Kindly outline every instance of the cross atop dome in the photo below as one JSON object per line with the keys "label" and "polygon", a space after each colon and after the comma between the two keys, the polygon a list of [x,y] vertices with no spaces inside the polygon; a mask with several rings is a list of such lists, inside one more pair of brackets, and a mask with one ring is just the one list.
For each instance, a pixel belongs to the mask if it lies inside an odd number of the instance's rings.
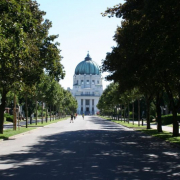
{"label": "cross atop dome", "polygon": [[89,54],[89,50],[88,53],[85,59],[85,61],[91,61],[92,59]]}

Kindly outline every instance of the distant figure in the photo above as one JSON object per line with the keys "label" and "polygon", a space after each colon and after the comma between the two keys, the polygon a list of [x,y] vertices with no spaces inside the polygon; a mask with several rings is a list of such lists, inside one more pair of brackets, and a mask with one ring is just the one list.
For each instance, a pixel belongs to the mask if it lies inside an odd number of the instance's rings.
{"label": "distant figure", "polygon": [[73,117],[74,117],[72,113],[71,115],[70,124],[72,122],[73,124]]}
{"label": "distant figure", "polygon": [[83,120],[84,118],[84,114],[82,114]]}
{"label": "distant figure", "polygon": [[76,114],[76,119],[77,117],[77,112]]}
{"label": "distant figure", "polygon": [[74,115],[74,121],[76,118],[76,112]]}

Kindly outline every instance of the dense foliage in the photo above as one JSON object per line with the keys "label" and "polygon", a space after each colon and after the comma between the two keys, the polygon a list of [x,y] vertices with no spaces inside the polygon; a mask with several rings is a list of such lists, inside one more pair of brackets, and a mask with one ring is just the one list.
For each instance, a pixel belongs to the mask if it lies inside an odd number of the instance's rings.
{"label": "dense foliage", "polygon": [[173,115],[173,136],[179,136],[179,131],[177,119],[177,113],[180,106],[180,73],[179,69],[180,59],[180,33],[180,16],[179,11],[180,5],[180,1],[156,0],[137,0],[139,1],[131,0],[126,0],[124,4],[120,4],[112,8],[108,8],[106,12],[102,15],[110,17],[114,16],[123,18],[120,28],[119,26],[113,39],[117,42],[117,46],[112,48],[112,52],[107,54],[106,58],[103,62],[103,70],[108,72],[111,74],[106,78],[109,80],[113,80],[119,83],[120,91],[123,92],[130,91],[135,88],[146,98],[147,114],[147,128],[150,128],[150,114],[148,113],[150,110],[150,104],[155,97],[156,101],[156,106],[158,119],[158,123],[161,124],[160,117],[160,100],[164,91],[167,93]]}
{"label": "dense foliage", "polygon": [[[54,41],[57,39],[58,35],[50,35],[48,34],[50,27],[51,29],[52,24],[48,19],[44,20],[43,17],[46,13],[40,10],[38,5],[36,1],[32,0],[1,0],[0,3],[0,92],[1,96],[0,113],[0,133],[3,133],[3,127],[4,111],[6,106],[7,100],[7,94],[11,91],[15,96],[19,94],[23,95],[24,99],[27,101],[28,98],[33,97],[38,101],[42,101],[49,105],[56,104],[56,98],[51,101],[53,94],[59,87],[55,81],[59,82],[59,80],[64,78],[65,74],[63,66],[61,63],[61,58],[60,51],[58,47],[59,43]],[[49,84],[44,82],[43,73],[49,76],[56,87],[52,86],[49,86]],[[63,100],[63,91],[61,87],[60,94],[56,97]],[[42,90],[37,93],[38,89]],[[57,102],[61,102],[60,100]]]}

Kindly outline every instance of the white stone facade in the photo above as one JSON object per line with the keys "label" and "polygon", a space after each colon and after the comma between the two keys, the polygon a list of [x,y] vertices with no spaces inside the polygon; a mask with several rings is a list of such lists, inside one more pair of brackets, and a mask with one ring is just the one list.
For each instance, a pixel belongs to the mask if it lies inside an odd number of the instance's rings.
{"label": "white stone facade", "polygon": [[84,74],[85,75],[79,74],[81,75],[74,75],[73,80],[73,87],[72,91],[69,87],[68,89],[73,95],[76,99],[78,103],[77,115],[78,114],[92,115],[95,114],[99,111],[96,106],[98,103],[99,99],[103,92],[103,90],[101,74],[99,75],[91,75],[93,74],[88,75]]}

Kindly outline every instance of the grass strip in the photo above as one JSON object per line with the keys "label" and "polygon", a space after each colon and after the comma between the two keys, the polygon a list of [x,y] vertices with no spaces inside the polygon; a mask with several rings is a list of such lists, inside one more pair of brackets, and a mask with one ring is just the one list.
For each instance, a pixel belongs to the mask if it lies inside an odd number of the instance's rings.
{"label": "grass strip", "polygon": [[[46,123],[45,119],[42,124],[42,122],[38,122],[37,125],[38,126],[42,126],[43,127],[50,124],[59,122],[60,121],[68,119],[70,117],[66,117],[65,118],[54,120],[50,120],[52,121],[48,120]],[[33,124],[28,124],[28,127],[32,127],[36,126],[36,123],[31,123]]]}
{"label": "grass strip", "polygon": [[0,139],[7,139],[12,136],[22,133],[29,131],[36,128],[30,127],[32,128],[29,128],[21,127],[19,130],[18,127],[16,131],[12,129],[4,130],[4,133],[2,134],[0,134]]}
{"label": "grass strip", "polygon": [[178,137],[174,137],[173,138],[172,133],[164,131],[163,132],[159,132],[155,129],[146,129],[146,127],[144,126],[139,126],[136,124],[132,125],[134,124],[126,122],[123,121],[123,122],[119,120],[120,121],[114,120],[112,119],[107,117],[101,116],[100,116],[101,118],[109,120],[114,122],[120,124],[129,128],[133,128],[135,130],[140,131],[146,134],[156,137],[171,143],[176,143],[174,144],[180,145],[180,136]]}
{"label": "grass strip", "polygon": [[20,127],[20,129],[18,129],[18,126],[16,131],[12,129],[10,129],[4,130],[4,133],[2,134],[0,134],[0,139],[5,139],[5,140],[12,136],[26,132],[37,128],[40,126],[42,127],[50,124],[59,122],[60,121],[68,119],[70,117],[65,117],[65,118],[49,121],[47,123],[44,121],[43,125],[40,121],[37,125],[34,123],[29,125],[28,123],[28,128],[24,127]]}
{"label": "grass strip", "polygon": [[4,121],[4,125],[9,124],[10,124],[12,123],[8,121]]}

